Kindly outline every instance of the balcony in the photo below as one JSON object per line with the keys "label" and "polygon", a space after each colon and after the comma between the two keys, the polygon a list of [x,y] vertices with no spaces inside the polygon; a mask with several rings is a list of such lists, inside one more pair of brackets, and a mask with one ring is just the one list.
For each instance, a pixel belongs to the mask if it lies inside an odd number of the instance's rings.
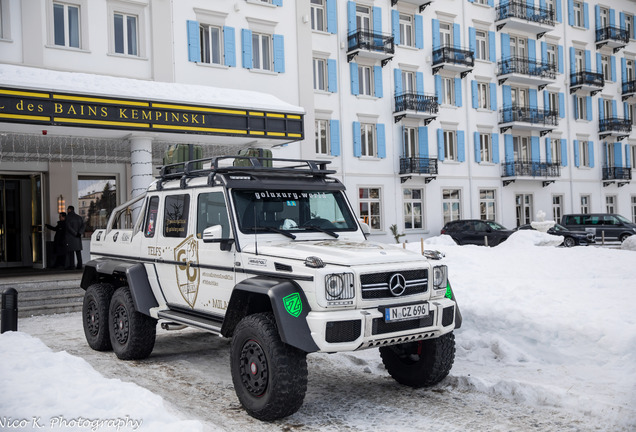
{"label": "balcony", "polygon": [[442,69],[452,71],[461,74],[461,78],[464,78],[467,74],[471,72],[474,66],[474,54],[472,51],[460,48],[446,46],[433,50],[433,61],[432,70],[433,74],[437,74]]}
{"label": "balcony", "polygon": [[588,71],[581,71],[570,74],[570,94],[572,94],[579,90],[586,92],[590,92],[590,95],[593,96],[602,90],[605,84],[603,75],[599,73]]}
{"label": "balcony", "polygon": [[633,81],[628,81],[623,83],[622,86],[622,100],[623,102],[636,98],[636,80],[631,80]]}
{"label": "balcony", "polygon": [[630,40],[629,33],[627,30],[612,26],[608,26],[596,30],[596,48],[599,49],[605,46],[612,48],[614,53],[616,53],[626,46]]}
{"label": "balcony", "polygon": [[522,106],[513,106],[511,107],[505,107],[500,110],[500,117],[499,124],[501,133],[505,133],[508,129],[539,131],[541,136],[543,136],[555,128],[558,124],[558,113],[554,111],[540,109]]}
{"label": "balcony", "polygon": [[611,184],[616,182],[619,187],[629,183],[632,178],[632,172],[631,168],[621,167],[603,167],[602,174],[603,186],[608,186]]}
{"label": "balcony", "polygon": [[395,101],[394,120],[396,124],[398,122],[405,117],[424,120],[425,125],[427,125],[438,116],[439,104],[435,95],[424,95],[410,92],[407,92],[395,95]]}
{"label": "balcony", "polygon": [[500,31],[505,25],[509,31],[521,31],[536,34],[538,39],[548,32],[555,29],[555,11],[548,9],[529,5],[521,1],[502,1],[496,9],[496,17],[497,31]]}
{"label": "balcony", "polygon": [[401,183],[403,183],[412,177],[411,175],[420,175],[424,176],[425,183],[428,183],[433,180],[438,173],[438,160],[434,158],[406,157],[400,157],[400,169],[399,173],[401,176]]}
{"label": "balcony", "polygon": [[543,178],[543,186],[546,186],[554,182],[554,178],[560,177],[560,170],[561,166],[560,162],[520,161],[510,161],[502,164],[502,177],[504,179],[504,187],[518,179],[530,179]]}
{"label": "balcony", "polygon": [[426,7],[430,5],[433,1],[434,0],[391,0],[391,5],[392,7],[399,3],[403,3],[415,5],[419,7],[419,13],[423,12]]}
{"label": "balcony", "polygon": [[348,42],[347,61],[350,62],[357,56],[380,60],[383,67],[393,58],[395,50],[394,40],[393,36],[364,30],[359,30],[348,35]]}
{"label": "balcony", "polygon": [[609,118],[604,118],[599,120],[599,137],[601,140],[608,137],[612,137],[619,141],[624,138],[628,137],[631,132],[632,128],[631,120],[628,118],[611,117]]}
{"label": "balcony", "polygon": [[547,62],[541,62],[530,60],[526,58],[513,56],[498,62],[498,68],[497,75],[499,78],[499,86],[507,81],[520,84],[538,86],[539,92],[547,85],[556,82],[557,66]]}

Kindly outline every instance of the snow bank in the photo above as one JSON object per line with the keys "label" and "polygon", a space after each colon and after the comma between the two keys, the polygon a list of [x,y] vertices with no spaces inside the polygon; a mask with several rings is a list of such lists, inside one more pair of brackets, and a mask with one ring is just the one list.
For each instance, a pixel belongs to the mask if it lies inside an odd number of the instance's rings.
{"label": "snow bank", "polygon": [[448,235],[443,235],[432,237],[430,237],[424,240],[424,244],[427,245],[433,245],[438,246],[436,245],[451,246],[455,246],[457,245],[453,239]]}
{"label": "snow bank", "polygon": [[498,245],[497,247],[504,248],[515,248],[537,246],[559,246],[563,241],[563,236],[556,236],[538,231],[534,230],[519,230],[510,235],[508,239]]}
{"label": "snow bank", "polygon": [[624,241],[623,241],[621,245],[621,249],[625,250],[636,251],[636,235],[633,235],[629,237]]}
{"label": "snow bank", "polygon": [[69,430],[130,431],[142,430],[153,431],[202,431],[202,424],[197,421],[184,421],[167,412],[162,398],[132,383],[126,383],[116,379],[107,379],[97,372],[84,360],[64,352],[53,352],[39,340],[21,332],[6,332],[0,336],[0,382],[2,386],[0,393],[0,422],[18,422],[13,424],[21,429],[36,430],[40,428]]}

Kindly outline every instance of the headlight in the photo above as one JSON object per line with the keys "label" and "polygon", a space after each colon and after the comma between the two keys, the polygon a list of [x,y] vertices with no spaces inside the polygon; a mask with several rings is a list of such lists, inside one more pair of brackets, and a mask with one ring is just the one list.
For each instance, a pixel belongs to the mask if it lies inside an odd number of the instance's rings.
{"label": "headlight", "polygon": [[446,289],[447,281],[447,266],[444,265],[440,266],[435,266],[433,269],[433,289],[437,290]]}
{"label": "headlight", "polygon": [[343,304],[350,304],[353,302],[339,302],[343,300],[353,299],[355,294],[354,283],[354,277],[352,273],[342,273],[338,274],[332,274],[325,276],[325,292],[326,298],[330,305]]}

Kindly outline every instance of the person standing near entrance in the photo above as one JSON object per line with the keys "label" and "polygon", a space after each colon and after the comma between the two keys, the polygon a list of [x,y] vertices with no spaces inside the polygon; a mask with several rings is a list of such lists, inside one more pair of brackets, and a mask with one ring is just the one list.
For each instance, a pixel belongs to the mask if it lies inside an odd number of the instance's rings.
{"label": "person standing near entrance", "polygon": [[77,269],[82,269],[82,258],[81,254],[82,248],[82,238],[85,228],[85,224],[83,218],[75,213],[74,206],[69,206],[67,210],[66,225],[67,252],[66,269],[73,269],[74,265],[74,253],[77,259]]}
{"label": "person standing near entrance", "polygon": [[54,267],[65,267],[65,262],[67,258],[66,219],[66,212],[59,212],[59,219],[56,226],[53,226],[49,224],[45,224],[47,228],[55,232],[54,239],[54,244],[55,260]]}

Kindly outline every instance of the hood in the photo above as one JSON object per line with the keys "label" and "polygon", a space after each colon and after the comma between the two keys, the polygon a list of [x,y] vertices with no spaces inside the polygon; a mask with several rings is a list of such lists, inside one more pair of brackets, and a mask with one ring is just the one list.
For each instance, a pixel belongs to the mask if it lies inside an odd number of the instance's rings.
{"label": "hood", "polygon": [[[258,255],[266,256],[302,260],[310,256],[316,256],[323,260],[326,264],[349,265],[381,264],[398,262],[427,260],[423,256],[416,252],[385,244],[366,241],[364,242],[328,240],[310,241],[258,244]],[[250,245],[243,248],[244,252],[255,253],[255,245]]]}

